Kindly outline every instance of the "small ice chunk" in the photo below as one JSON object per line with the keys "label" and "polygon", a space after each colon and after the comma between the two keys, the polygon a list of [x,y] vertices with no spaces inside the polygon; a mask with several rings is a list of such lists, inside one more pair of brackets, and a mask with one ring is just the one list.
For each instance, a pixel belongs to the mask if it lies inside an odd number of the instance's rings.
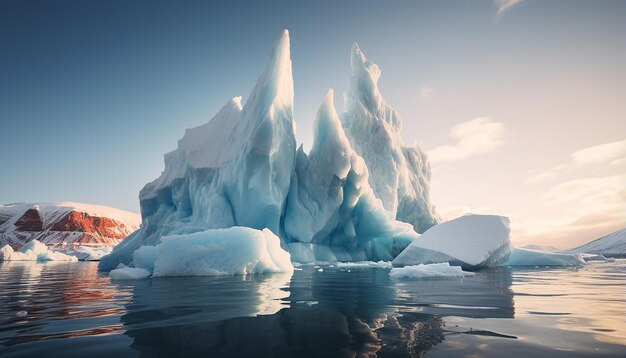
{"label": "small ice chunk", "polygon": [[387,261],[359,261],[355,262],[338,262],[335,264],[337,267],[346,268],[367,268],[371,267],[386,268],[390,268],[392,267],[391,262]]}
{"label": "small ice chunk", "polygon": [[113,280],[137,280],[144,279],[150,277],[151,273],[147,270],[141,268],[126,267],[120,268],[112,270],[109,274],[109,277]]}
{"label": "small ice chunk", "polygon": [[78,260],[83,261],[99,261],[102,257],[111,253],[112,248],[108,247],[95,248],[83,246],[78,248],[69,254],[75,256]]}
{"label": "small ice chunk", "polygon": [[451,266],[446,261],[445,263],[427,264],[426,265],[422,264],[411,266],[406,266],[402,268],[392,268],[389,274],[391,278],[449,278],[470,276],[474,276],[473,272],[464,272],[460,266]]}
{"label": "small ice chunk", "polygon": [[514,248],[511,253],[507,261],[502,265],[507,266],[580,266],[585,264],[582,254],[576,254],[558,253],[538,250]]}

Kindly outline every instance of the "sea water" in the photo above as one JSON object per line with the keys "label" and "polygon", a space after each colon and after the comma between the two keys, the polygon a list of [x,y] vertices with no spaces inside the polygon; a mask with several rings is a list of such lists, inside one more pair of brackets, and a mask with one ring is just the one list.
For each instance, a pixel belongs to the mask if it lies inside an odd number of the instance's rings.
{"label": "sea water", "polygon": [[292,274],[202,277],[175,277],[129,281],[112,281],[91,262],[68,263],[0,262],[0,357],[112,357],[206,356],[215,357],[254,357],[417,356],[448,357],[452,356],[523,357],[626,356],[626,259],[612,262],[593,262],[582,268],[533,268],[521,269],[499,268],[480,271],[471,277],[447,279],[391,279],[387,267],[339,267],[335,265],[301,266]]}

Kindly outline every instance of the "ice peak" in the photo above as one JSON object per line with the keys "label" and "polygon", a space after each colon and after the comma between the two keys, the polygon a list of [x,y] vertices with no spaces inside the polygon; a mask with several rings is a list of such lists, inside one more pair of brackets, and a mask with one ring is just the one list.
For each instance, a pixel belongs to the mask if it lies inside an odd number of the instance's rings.
{"label": "ice peak", "polygon": [[349,148],[348,141],[333,103],[334,97],[334,91],[330,88],[319,109],[318,110],[315,125],[315,134],[312,152],[317,152],[330,145],[336,145],[343,149]]}
{"label": "ice peak", "polygon": [[334,106],[334,93],[333,89],[329,89],[319,109],[318,110],[316,124],[316,131],[318,131],[320,127],[325,127],[324,130],[335,130],[338,126],[341,130],[341,124],[338,115]]}
{"label": "ice peak", "polygon": [[273,86],[275,97],[274,99],[284,105],[291,106],[293,105],[293,99],[294,95],[293,90],[292,64],[290,56],[290,39],[288,30],[284,29],[276,42],[272,51],[271,59],[267,70],[269,86]]}
{"label": "ice peak", "polygon": [[355,42],[352,47],[351,60],[352,76],[359,76],[366,75],[371,80],[373,85],[377,85],[376,84],[380,75],[380,71],[377,65],[367,59],[365,55],[362,51],[357,43]]}
{"label": "ice peak", "polygon": [[[274,118],[275,110],[286,111],[288,117],[292,117],[294,94],[293,87],[292,66],[290,55],[290,42],[289,33],[285,28],[275,43],[272,49],[270,59],[263,74],[260,76],[246,103],[245,107],[254,107],[248,109],[248,112],[259,114],[264,113],[269,115],[269,119]],[[261,117],[266,118],[263,114]]]}

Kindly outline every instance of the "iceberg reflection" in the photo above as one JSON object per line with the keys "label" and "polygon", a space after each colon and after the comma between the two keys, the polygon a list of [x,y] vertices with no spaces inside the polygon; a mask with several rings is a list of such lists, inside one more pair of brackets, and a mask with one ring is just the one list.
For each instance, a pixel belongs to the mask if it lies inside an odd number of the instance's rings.
{"label": "iceberg reflection", "polygon": [[420,355],[438,345],[450,332],[446,330],[442,316],[451,315],[474,317],[512,317],[514,312],[511,286],[511,276],[508,270],[490,271],[462,281],[446,280],[397,281],[389,279],[388,269],[342,269],[327,267],[321,272],[311,266],[292,274],[281,274],[217,277],[188,277],[157,279],[133,282],[133,298],[121,320],[128,336],[133,339],[132,347],[144,356],[199,355],[244,357],[249,356],[297,356]]}

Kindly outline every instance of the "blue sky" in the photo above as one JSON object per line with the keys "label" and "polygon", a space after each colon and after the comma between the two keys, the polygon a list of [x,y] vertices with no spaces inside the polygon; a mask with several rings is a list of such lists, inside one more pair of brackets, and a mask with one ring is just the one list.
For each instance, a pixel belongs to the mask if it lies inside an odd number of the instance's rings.
{"label": "blue sky", "polygon": [[519,242],[547,242],[566,247],[626,225],[623,161],[626,133],[626,1],[529,0],[441,1],[186,1],[6,1],[0,2],[0,152],[3,156],[0,177],[0,202],[79,201],[138,211],[138,191],[162,171],[162,154],[174,149],[185,129],[207,122],[231,96],[247,96],[266,63],[273,42],[283,28],[290,29],[295,92],[295,112],[299,140],[310,146],[314,115],[328,88],[334,88],[341,109],[341,94],[348,86],[350,45],[356,40],[367,56],[381,67],[380,92],[403,115],[405,143],[420,142],[433,158],[433,199],[445,218],[464,212],[491,212],[510,216]]}

